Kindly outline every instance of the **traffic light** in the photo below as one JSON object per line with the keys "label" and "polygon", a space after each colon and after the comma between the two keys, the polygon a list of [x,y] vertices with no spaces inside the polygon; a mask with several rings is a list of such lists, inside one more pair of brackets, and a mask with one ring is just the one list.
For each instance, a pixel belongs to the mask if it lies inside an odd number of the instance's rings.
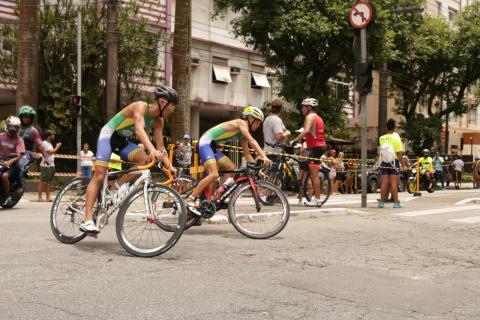
{"label": "traffic light", "polygon": [[372,64],[368,63],[355,63],[355,74],[356,78],[355,89],[362,95],[366,95],[372,91],[373,79],[373,68]]}
{"label": "traffic light", "polygon": [[76,95],[72,95],[68,104],[70,116],[74,119],[78,118],[79,114],[80,114],[81,102],[81,96]]}

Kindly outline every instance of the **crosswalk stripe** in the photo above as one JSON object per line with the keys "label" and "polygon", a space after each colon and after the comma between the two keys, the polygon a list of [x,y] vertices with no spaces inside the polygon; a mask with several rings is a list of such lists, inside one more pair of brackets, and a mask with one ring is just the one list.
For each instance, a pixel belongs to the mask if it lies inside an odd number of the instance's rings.
{"label": "crosswalk stripe", "polygon": [[472,216],[474,217],[470,217],[458,219],[451,219],[450,221],[462,223],[472,224],[476,223],[480,223],[480,216]]}
{"label": "crosswalk stripe", "polygon": [[464,206],[452,207],[433,209],[428,210],[424,210],[405,212],[393,214],[394,215],[398,216],[411,217],[422,216],[440,214],[446,213],[450,213],[462,211],[466,211],[480,209],[480,205],[471,205],[469,206]]}

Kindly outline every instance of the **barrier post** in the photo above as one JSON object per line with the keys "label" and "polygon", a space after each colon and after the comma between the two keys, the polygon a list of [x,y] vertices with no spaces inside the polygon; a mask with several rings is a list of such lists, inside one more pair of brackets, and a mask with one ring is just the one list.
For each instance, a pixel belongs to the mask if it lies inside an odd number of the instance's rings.
{"label": "barrier post", "polygon": [[194,169],[193,178],[197,180],[198,174],[198,155],[196,146],[198,142],[199,141],[194,141],[193,140],[192,145],[194,152]]}
{"label": "barrier post", "polygon": [[416,191],[414,192],[414,196],[421,196],[420,187],[420,174],[419,161],[419,157],[417,157],[416,162]]}

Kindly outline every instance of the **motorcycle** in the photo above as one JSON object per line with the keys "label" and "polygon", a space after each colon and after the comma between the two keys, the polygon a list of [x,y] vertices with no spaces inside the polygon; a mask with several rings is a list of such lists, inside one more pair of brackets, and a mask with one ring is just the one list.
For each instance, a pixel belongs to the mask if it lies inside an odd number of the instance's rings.
{"label": "motorcycle", "polygon": [[[429,181],[426,177],[426,171],[425,169],[421,169],[419,177],[420,177],[420,179],[419,184],[420,190],[425,190],[429,193],[433,193],[435,191],[436,185],[435,179],[433,173]],[[412,168],[412,173],[408,180],[407,189],[407,191],[411,194],[413,194],[417,189],[417,181],[416,168]]]}
{"label": "motorcycle", "polygon": [[[31,161],[27,166],[25,172],[21,178],[22,183],[18,184],[17,180],[15,175],[19,173],[9,176],[10,188],[9,195],[6,195],[3,190],[3,185],[0,181],[0,206],[5,209],[12,208],[17,204],[22,197],[24,193],[25,189],[24,188],[25,182],[28,176],[28,169],[31,165]],[[9,196],[13,199],[6,205],[4,205],[4,200]],[[0,160],[0,170],[3,169],[3,164],[5,160]],[[7,159],[16,157],[16,154],[12,154],[7,157]]]}

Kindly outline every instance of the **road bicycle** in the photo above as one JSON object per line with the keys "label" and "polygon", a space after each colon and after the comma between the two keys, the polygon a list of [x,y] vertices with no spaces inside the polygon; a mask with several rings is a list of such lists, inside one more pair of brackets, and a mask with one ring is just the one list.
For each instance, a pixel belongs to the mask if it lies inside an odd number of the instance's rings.
{"label": "road bicycle", "polygon": [[[302,157],[284,153],[286,145],[274,145],[282,148],[282,153],[278,161],[276,161],[269,169],[262,170],[262,174],[265,180],[274,184],[277,186],[283,186],[283,189],[286,189],[285,185],[289,185],[294,187],[298,186],[298,200],[301,204],[304,197],[307,201],[311,200],[313,193],[313,188],[310,177],[311,173],[307,160],[302,160]],[[322,161],[319,169],[320,189],[321,196],[320,201],[320,206],[326,203],[330,195],[332,186],[329,177],[330,168],[325,164]],[[290,163],[290,159],[296,162],[301,170],[301,174],[298,178]]]}
{"label": "road bicycle", "polygon": [[[278,187],[271,183],[259,179],[258,172],[264,166],[253,164],[247,164],[246,168],[235,170],[219,170],[220,176],[227,174],[236,174],[238,176],[232,184],[226,188],[220,196],[216,194],[216,201],[207,188],[199,195],[201,217],[190,213],[186,223],[185,230],[196,224],[200,218],[210,219],[220,210],[227,209],[229,221],[237,231],[250,238],[257,239],[264,239],[272,237],[279,233],[284,229],[288,222],[290,214],[290,209],[288,201],[285,195]],[[198,182],[189,176],[181,176],[174,180],[174,184],[175,188],[181,188],[183,198],[187,198],[192,192]],[[165,230],[169,230],[169,226],[164,226]]]}
{"label": "road bicycle", "polygon": [[[153,183],[150,170],[155,164],[155,160],[148,164],[134,169],[108,172],[105,177],[97,200],[94,209],[94,220],[98,229],[103,229],[108,223],[111,216],[118,211],[116,219],[116,233],[118,240],[124,249],[135,256],[146,257],[152,257],[164,253],[173,247],[181,237],[186,221],[186,208],[182,199],[178,192],[167,186],[173,179],[167,169],[160,169],[170,178],[162,185]],[[50,216],[51,228],[54,235],[61,243],[73,244],[85,238],[87,233],[80,231],[79,227],[83,219],[85,210],[86,190],[90,179],[86,177],[78,177],[67,182],[57,195],[53,203]],[[117,190],[113,181],[128,173],[129,177],[135,175],[135,179],[130,187]],[[166,232],[160,227],[169,226],[170,232]]]}

